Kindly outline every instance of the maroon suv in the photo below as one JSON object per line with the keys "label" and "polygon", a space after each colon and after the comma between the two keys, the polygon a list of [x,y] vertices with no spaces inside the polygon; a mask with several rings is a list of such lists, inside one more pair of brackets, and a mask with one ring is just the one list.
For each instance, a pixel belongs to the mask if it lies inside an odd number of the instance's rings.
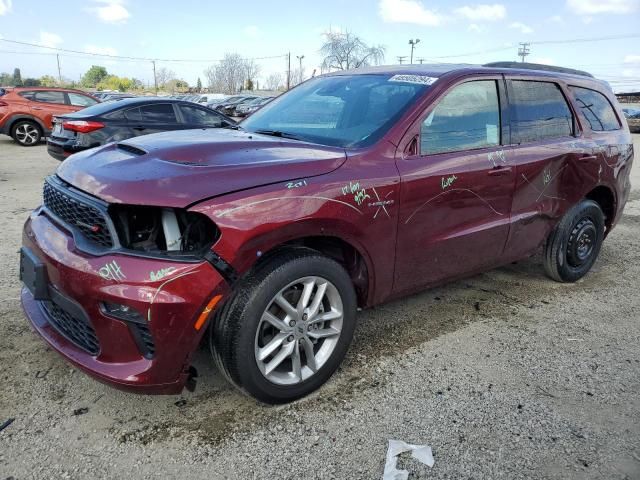
{"label": "maroon suv", "polygon": [[385,67],[333,73],[309,80],[276,99],[235,128],[161,133],[110,144],[71,156],[44,185],[44,202],[26,221],[21,259],[23,308],[37,331],[65,358],[96,378],[119,387],[142,392],[175,393],[193,384],[192,354],[206,333],[216,363],[232,383],[264,402],[285,402],[302,396],[321,386],[340,365],[353,335],[358,307],[364,308],[441,283],[525,258],[543,247],[545,272],[555,281],[572,282],[586,274],[596,259],[604,239],[619,219],[628,196],[633,150],[629,130],[609,86],[585,73],[555,69],[506,66],[431,65]]}

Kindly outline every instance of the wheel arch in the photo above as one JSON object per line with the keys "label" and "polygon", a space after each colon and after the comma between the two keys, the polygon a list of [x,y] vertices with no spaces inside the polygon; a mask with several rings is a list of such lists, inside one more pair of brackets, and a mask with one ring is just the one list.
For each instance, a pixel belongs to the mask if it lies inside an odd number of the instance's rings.
{"label": "wheel arch", "polygon": [[37,124],[40,129],[42,136],[46,136],[48,130],[42,121],[36,117],[31,115],[25,114],[17,114],[19,115],[14,115],[10,117],[6,124],[6,130],[8,134],[12,134],[12,130],[16,122],[23,120],[27,120],[32,121]]}
{"label": "wheel arch", "polygon": [[606,229],[605,236],[608,234],[614,223],[615,217],[617,210],[617,204],[615,195],[612,189],[604,185],[599,185],[586,194],[584,198],[596,202],[602,210],[605,216],[605,225]]}

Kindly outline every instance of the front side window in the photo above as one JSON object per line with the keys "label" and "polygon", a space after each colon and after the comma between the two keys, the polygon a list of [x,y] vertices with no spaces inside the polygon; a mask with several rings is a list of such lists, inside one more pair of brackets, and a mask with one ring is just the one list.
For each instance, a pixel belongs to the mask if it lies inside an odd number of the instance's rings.
{"label": "front side window", "polygon": [[572,136],[574,132],[574,121],[572,113],[562,92],[557,84],[549,82],[512,80],[509,100],[511,108],[511,135],[512,143],[519,144],[563,137]]}
{"label": "front side window", "polygon": [[84,95],[69,92],[68,94],[69,100],[71,105],[85,107],[91,106],[97,104],[96,100]]}
{"label": "front side window", "polygon": [[211,126],[217,127],[222,126],[222,120],[220,116],[213,112],[205,110],[204,109],[185,105],[180,105],[180,110],[184,119],[185,123],[194,125]]}
{"label": "front side window", "polygon": [[64,93],[60,91],[36,91],[33,100],[39,102],[49,103],[56,104],[66,104],[65,100]]}
{"label": "front side window", "polygon": [[483,80],[464,83],[455,87],[441,99],[421,125],[421,134],[420,151],[422,155],[461,151],[482,148],[492,147],[500,144],[500,106],[496,80]]}
{"label": "front side window", "polygon": [[152,104],[140,107],[140,111],[142,116],[142,121],[150,123],[176,123],[177,121],[173,107],[171,104]]}
{"label": "front side window", "polygon": [[316,78],[309,80],[269,103],[246,119],[241,125],[246,131],[287,136],[325,145],[344,147],[360,147],[370,145],[380,139],[401,116],[429,87],[428,80],[434,80],[424,76],[363,75],[339,75]]}
{"label": "front side window", "polygon": [[593,131],[606,131],[619,130],[621,126],[610,102],[604,95],[594,90],[578,87],[571,86],[570,89],[574,95],[578,106]]}

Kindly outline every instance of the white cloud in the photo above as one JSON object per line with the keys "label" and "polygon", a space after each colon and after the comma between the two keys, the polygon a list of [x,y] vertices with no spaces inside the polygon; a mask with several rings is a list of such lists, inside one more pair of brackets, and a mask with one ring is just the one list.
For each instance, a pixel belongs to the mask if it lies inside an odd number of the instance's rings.
{"label": "white cloud", "polygon": [[99,6],[88,9],[97,15],[99,19],[106,23],[121,23],[126,21],[130,15],[127,9],[125,8],[123,0],[94,0],[102,6]]}
{"label": "white cloud", "polygon": [[547,21],[560,24],[564,23],[564,19],[559,15],[555,15],[548,18]]}
{"label": "white cloud", "polygon": [[510,29],[514,29],[518,30],[523,34],[530,34],[534,32],[533,28],[523,23],[519,22],[512,22],[509,26]]}
{"label": "white cloud", "polygon": [[246,26],[243,30],[243,33],[247,36],[251,38],[257,38],[261,33],[260,29],[257,26],[253,25],[248,25],[250,26]]}
{"label": "white cloud", "polygon": [[494,4],[492,5],[484,4],[479,5],[458,7],[453,11],[457,14],[475,22],[480,21],[494,21],[504,19],[506,16],[506,7],[501,4]]}
{"label": "white cloud", "polygon": [[0,0],[0,16],[4,15],[10,12],[12,8],[12,0]]}
{"label": "white cloud", "polygon": [[640,0],[567,0],[567,7],[575,13],[581,15],[591,15],[604,13],[621,14],[627,14],[636,11],[640,6]]}
{"label": "white cloud", "polygon": [[624,63],[633,63],[631,64],[639,63],[640,65],[640,55],[626,55],[624,59]]}
{"label": "white cloud", "polygon": [[84,46],[84,51],[88,53],[106,55],[111,55],[113,56],[117,55],[117,50],[111,47],[102,47],[90,44]]}
{"label": "white cloud", "polygon": [[445,17],[434,10],[428,10],[419,0],[380,0],[379,5],[379,13],[381,17],[385,22],[394,23],[405,23],[422,25],[427,26],[438,26],[444,23]]}
{"label": "white cloud", "polygon": [[60,43],[62,43],[62,38],[58,35],[50,32],[40,31],[38,43],[40,45],[53,48],[57,48]]}
{"label": "white cloud", "polygon": [[478,24],[473,23],[468,26],[468,30],[475,33],[482,33],[486,32],[486,27],[478,25]]}

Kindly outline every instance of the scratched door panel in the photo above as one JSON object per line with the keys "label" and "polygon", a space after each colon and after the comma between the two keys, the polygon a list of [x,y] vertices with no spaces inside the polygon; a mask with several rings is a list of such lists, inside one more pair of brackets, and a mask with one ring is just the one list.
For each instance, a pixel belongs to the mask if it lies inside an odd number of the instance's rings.
{"label": "scratched door panel", "polygon": [[[395,282],[397,292],[411,290],[416,285],[428,285],[491,265],[499,262],[508,235],[511,201],[515,175],[508,168],[509,162],[508,153],[498,147],[471,152],[435,155],[431,157],[411,158],[398,161],[402,181],[398,231],[398,260]],[[492,161],[498,151],[501,165],[496,167]],[[490,173],[503,168],[499,175]]]}

